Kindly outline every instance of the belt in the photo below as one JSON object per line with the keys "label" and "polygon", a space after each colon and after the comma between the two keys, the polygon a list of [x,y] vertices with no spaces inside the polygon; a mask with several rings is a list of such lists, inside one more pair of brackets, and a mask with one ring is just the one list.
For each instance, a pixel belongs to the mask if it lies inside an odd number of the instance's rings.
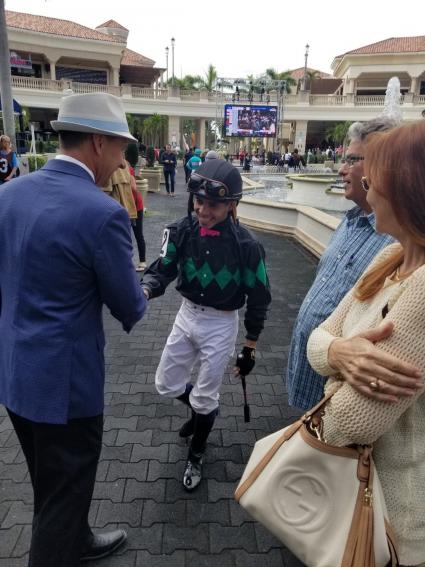
{"label": "belt", "polygon": [[238,311],[236,310],[222,310],[214,308],[214,307],[199,305],[185,298],[183,298],[183,302],[186,306],[195,310],[203,312],[207,312],[216,314],[231,315]]}

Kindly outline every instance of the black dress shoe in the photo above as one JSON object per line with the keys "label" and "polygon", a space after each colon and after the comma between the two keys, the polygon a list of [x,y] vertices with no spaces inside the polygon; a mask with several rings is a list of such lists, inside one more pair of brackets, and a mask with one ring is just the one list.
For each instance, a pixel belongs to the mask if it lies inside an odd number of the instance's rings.
{"label": "black dress shoe", "polygon": [[99,559],[108,556],[121,546],[127,540],[127,535],[125,531],[121,529],[103,533],[93,534],[92,538],[83,549],[80,559],[82,561],[86,561]]}

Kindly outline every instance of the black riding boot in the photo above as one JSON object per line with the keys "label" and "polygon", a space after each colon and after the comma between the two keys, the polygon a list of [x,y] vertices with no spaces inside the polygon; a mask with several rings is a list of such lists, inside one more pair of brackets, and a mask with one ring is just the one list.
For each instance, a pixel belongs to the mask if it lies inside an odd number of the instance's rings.
{"label": "black riding boot", "polygon": [[186,383],[185,389],[184,393],[177,397],[176,399],[183,402],[187,406],[191,407],[189,396],[194,386],[190,383]]}
{"label": "black riding boot", "polygon": [[189,450],[188,459],[183,478],[183,484],[185,489],[190,491],[196,488],[202,480],[202,458],[206,448],[206,442],[211,431],[218,412],[218,408],[205,415],[194,412],[194,431]]}
{"label": "black riding boot", "polygon": [[[191,418],[183,424],[179,431],[179,437],[186,438],[193,435],[194,429],[195,411],[192,409]],[[189,397],[190,393],[193,388],[193,384],[187,382],[185,392],[181,395],[176,398],[184,403],[191,408]]]}

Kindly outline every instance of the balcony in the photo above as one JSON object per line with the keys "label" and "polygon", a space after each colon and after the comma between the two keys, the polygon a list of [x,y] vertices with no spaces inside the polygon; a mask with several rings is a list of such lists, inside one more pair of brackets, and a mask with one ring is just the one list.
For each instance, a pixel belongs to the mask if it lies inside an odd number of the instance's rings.
{"label": "balcony", "polygon": [[[64,79],[58,80],[12,76],[12,86],[16,98],[24,105],[42,107],[58,108],[62,93],[69,89],[76,93],[104,92],[122,97],[126,112],[138,114],[147,114],[156,113],[180,116],[214,118],[219,105],[233,103],[238,104],[278,104],[283,101],[286,120],[345,120],[368,119],[376,116],[384,104],[385,96],[361,96],[352,94],[342,95],[312,95],[308,92],[300,92],[296,94],[286,94],[282,99],[275,90],[263,96],[254,93],[251,101],[247,92],[240,92],[238,97],[231,93],[183,90],[176,88],[160,88],[140,87],[129,84],[119,86],[76,82]],[[404,118],[408,120],[420,119],[422,111],[425,111],[425,95],[415,95],[408,92],[402,99]]]}

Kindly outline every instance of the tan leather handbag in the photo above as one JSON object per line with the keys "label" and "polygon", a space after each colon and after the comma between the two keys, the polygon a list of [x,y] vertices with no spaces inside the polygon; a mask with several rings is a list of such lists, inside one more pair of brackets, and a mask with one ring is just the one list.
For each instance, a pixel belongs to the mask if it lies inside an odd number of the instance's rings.
{"label": "tan leather handbag", "polygon": [[398,563],[394,537],[387,519],[387,512],[381,486],[373,464],[371,446],[337,447],[327,444],[321,437],[321,418],[324,406],[335,391],[325,397],[318,405],[293,424],[258,441],[255,445],[234,497],[256,520],[262,524],[302,561],[309,567],[396,567]]}

